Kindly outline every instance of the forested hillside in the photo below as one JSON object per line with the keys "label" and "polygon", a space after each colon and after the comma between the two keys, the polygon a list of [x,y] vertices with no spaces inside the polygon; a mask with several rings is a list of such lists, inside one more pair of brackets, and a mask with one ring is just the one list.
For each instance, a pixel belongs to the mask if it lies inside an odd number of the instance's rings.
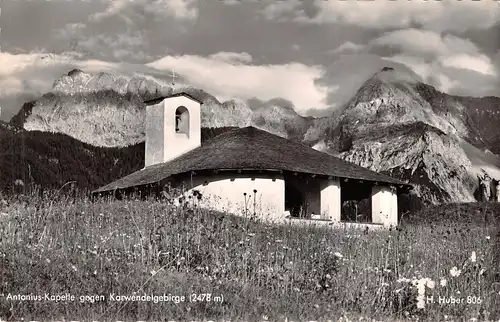
{"label": "forested hillside", "polygon": [[[71,181],[73,186],[84,190],[96,188],[140,169],[144,166],[144,142],[121,148],[112,148],[96,147],[79,141],[64,134],[35,131],[15,131],[0,125],[0,190],[6,191],[21,190],[36,186],[57,189]],[[233,128],[202,128],[202,142],[214,137],[219,134]]]}

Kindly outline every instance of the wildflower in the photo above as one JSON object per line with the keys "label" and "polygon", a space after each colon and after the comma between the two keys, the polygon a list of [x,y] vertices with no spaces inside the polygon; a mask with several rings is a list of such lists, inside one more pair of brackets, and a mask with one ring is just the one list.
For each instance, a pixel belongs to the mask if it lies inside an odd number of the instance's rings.
{"label": "wildflower", "polygon": [[417,283],[417,287],[418,293],[419,295],[423,295],[425,294],[425,290],[426,280],[424,279],[420,279]]}
{"label": "wildflower", "polygon": [[71,267],[76,273],[77,269],[75,265],[71,265]]}
{"label": "wildflower", "polygon": [[447,284],[447,280],[445,279],[441,279],[440,284],[441,287],[445,287]]}
{"label": "wildflower", "polygon": [[461,274],[461,270],[458,270],[456,266],[454,266],[450,271],[451,276],[453,277],[457,277]]}
{"label": "wildflower", "polygon": [[477,252],[473,251],[470,258],[471,262],[474,262],[472,263],[476,262],[476,253]]}
{"label": "wildflower", "polygon": [[490,236],[486,236],[486,239],[489,240],[490,240]]}
{"label": "wildflower", "polygon": [[424,295],[421,295],[417,296],[417,308],[422,309],[425,307]]}
{"label": "wildflower", "polygon": [[483,275],[485,271],[484,269],[481,269],[479,273],[479,275]]}
{"label": "wildflower", "polygon": [[335,252],[334,255],[335,257],[339,258],[343,258],[343,255],[339,252]]}
{"label": "wildflower", "polygon": [[426,284],[428,288],[433,289],[435,286],[435,282],[429,279],[427,280],[427,284]]}

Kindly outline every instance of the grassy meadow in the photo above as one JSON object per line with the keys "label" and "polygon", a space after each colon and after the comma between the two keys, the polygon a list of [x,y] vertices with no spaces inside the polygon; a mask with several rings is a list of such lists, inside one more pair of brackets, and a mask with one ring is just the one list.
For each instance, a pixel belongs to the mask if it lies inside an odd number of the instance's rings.
{"label": "grassy meadow", "polygon": [[[395,230],[378,232],[349,231],[289,226],[277,226],[191,207],[176,208],[165,202],[138,199],[92,201],[86,198],[72,198],[46,194],[3,199],[0,203],[0,319],[9,320],[150,321],[222,320],[227,321],[396,321],[408,320],[431,321],[486,321],[496,318],[500,287],[495,272],[498,268],[494,250],[498,250],[497,223],[500,206],[494,203],[462,204],[435,207],[403,218],[402,225]],[[154,295],[149,301],[134,300],[133,296]],[[117,295],[130,296],[127,301]]]}

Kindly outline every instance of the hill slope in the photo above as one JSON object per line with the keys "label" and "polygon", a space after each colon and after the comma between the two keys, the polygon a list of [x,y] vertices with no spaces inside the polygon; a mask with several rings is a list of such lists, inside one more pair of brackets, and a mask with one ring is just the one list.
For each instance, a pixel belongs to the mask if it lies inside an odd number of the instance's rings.
{"label": "hill slope", "polygon": [[[7,128],[4,124],[0,124],[0,170],[0,190],[11,191],[15,185],[27,186],[32,185],[58,189],[68,182],[74,182],[79,189],[95,189],[123,176],[127,175],[144,167],[144,142],[139,143],[125,147],[97,147],[77,140],[65,134],[35,131],[14,130],[13,128]],[[202,142],[232,128],[202,128]]]}

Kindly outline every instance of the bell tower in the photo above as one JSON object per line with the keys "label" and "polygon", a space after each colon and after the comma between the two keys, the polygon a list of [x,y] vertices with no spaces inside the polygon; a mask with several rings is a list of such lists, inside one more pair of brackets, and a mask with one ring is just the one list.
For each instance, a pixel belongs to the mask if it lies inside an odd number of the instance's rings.
{"label": "bell tower", "polygon": [[145,163],[145,167],[169,161],[198,147],[201,146],[201,108],[202,102],[194,98],[186,93],[182,92],[146,102],[146,122]]}

